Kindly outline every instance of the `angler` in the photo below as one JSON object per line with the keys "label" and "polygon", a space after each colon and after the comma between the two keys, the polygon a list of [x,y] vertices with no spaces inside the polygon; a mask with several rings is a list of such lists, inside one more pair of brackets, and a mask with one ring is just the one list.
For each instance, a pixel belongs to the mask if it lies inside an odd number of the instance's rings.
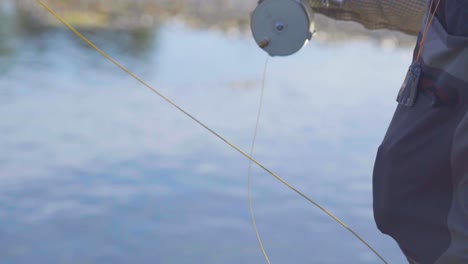
{"label": "angler", "polygon": [[327,1],[263,0],[252,15],[252,31],[257,44],[272,56],[285,56],[297,52],[313,35],[313,11],[338,19],[356,21],[371,29],[382,28],[395,29],[411,34],[419,34],[414,55],[405,80],[397,95],[398,106],[378,152],[374,168],[373,185],[374,217],[379,229],[394,238],[410,263],[464,264],[468,262],[468,56],[468,0],[416,0],[334,0]]}

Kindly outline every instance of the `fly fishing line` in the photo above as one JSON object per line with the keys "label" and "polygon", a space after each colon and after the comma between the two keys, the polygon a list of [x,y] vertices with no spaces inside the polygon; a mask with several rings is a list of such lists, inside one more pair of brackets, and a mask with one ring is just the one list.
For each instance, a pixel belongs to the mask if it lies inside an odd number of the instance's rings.
{"label": "fly fishing line", "polygon": [[116,66],[129,75],[141,84],[156,94],[168,103],[208,131],[229,146],[258,166],[293,191],[315,206],[330,217],[353,235],[375,254],[383,263],[388,264],[388,263],[375,249],[353,230],[337,217],[329,211],[293,186],[268,168],[222,136],[213,130],[198,119],[189,113],[167,97],[147,83],[142,79],[118,62],[88,39],[77,30],[69,23],[52,9],[44,2],[40,0],[35,1],[42,6],[54,17],[78,37],[85,42],[104,57]]}
{"label": "fly fishing line", "polygon": [[[248,172],[247,189],[248,197],[249,211],[253,227],[258,243],[266,262],[269,264],[271,263],[264,247],[257,227],[253,209],[251,194],[251,180],[252,166],[252,162],[253,161],[249,160]],[[259,104],[257,112],[256,122],[252,141],[249,156],[253,157],[257,135],[263,106],[264,90],[265,90],[266,74],[268,63],[268,58],[267,56],[265,63],[263,71],[262,81],[260,95]]]}

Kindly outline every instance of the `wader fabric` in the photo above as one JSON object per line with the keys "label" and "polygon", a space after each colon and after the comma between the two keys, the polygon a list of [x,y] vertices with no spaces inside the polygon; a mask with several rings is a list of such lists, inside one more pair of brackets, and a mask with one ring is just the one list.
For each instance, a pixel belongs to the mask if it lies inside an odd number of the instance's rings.
{"label": "wader fabric", "polygon": [[[374,169],[374,215],[378,228],[395,239],[404,253],[417,263],[458,264],[468,263],[468,81],[468,8],[468,0],[442,0],[442,7],[430,27],[421,56],[422,75],[418,87],[418,96],[413,107],[398,105],[388,130],[378,151]],[[460,16],[441,21],[447,15],[459,14]],[[414,53],[419,50],[419,40]]]}

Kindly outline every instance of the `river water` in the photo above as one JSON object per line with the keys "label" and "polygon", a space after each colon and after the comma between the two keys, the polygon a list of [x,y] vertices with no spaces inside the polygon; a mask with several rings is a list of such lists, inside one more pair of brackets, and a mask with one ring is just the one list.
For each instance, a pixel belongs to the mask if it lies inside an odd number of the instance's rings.
{"label": "river water", "polygon": [[[7,13],[1,16],[0,45],[0,263],[263,263],[250,221],[246,198],[247,160],[97,54],[63,28],[38,28],[22,23],[15,14]],[[396,244],[376,229],[372,213],[372,169],[376,151],[396,106],[395,98],[411,57],[410,48],[387,49],[365,41],[331,44],[312,42],[292,57],[271,59],[268,66],[263,116],[261,120],[255,156],[261,162],[335,214],[372,244],[391,263],[405,263]],[[244,150],[248,150],[253,132],[265,55],[248,36],[226,34],[206,29],[191,29],[178,22],[170,22],[150,30],[134,32],[104,30],[84,32],[92,41],[184,108]],[[320,211],[256,167],[253,174],[253,202],[259,230],[272,263],[379,263],[377,258],[354,237]]]}

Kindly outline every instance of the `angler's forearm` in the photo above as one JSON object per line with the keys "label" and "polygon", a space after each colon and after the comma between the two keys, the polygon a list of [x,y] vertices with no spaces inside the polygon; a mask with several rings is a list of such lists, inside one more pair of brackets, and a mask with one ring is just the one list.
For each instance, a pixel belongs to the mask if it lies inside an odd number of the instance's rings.
{"label": "angler's forearm", "polygon": [[427,6],[428,0],[307,0],[315,12],[320,13],[335,19],[353,21],[360,23],[370,29],[382,29],[382,28],[399,30],[406,33],[415,35],[419,32],[421,25]]}

